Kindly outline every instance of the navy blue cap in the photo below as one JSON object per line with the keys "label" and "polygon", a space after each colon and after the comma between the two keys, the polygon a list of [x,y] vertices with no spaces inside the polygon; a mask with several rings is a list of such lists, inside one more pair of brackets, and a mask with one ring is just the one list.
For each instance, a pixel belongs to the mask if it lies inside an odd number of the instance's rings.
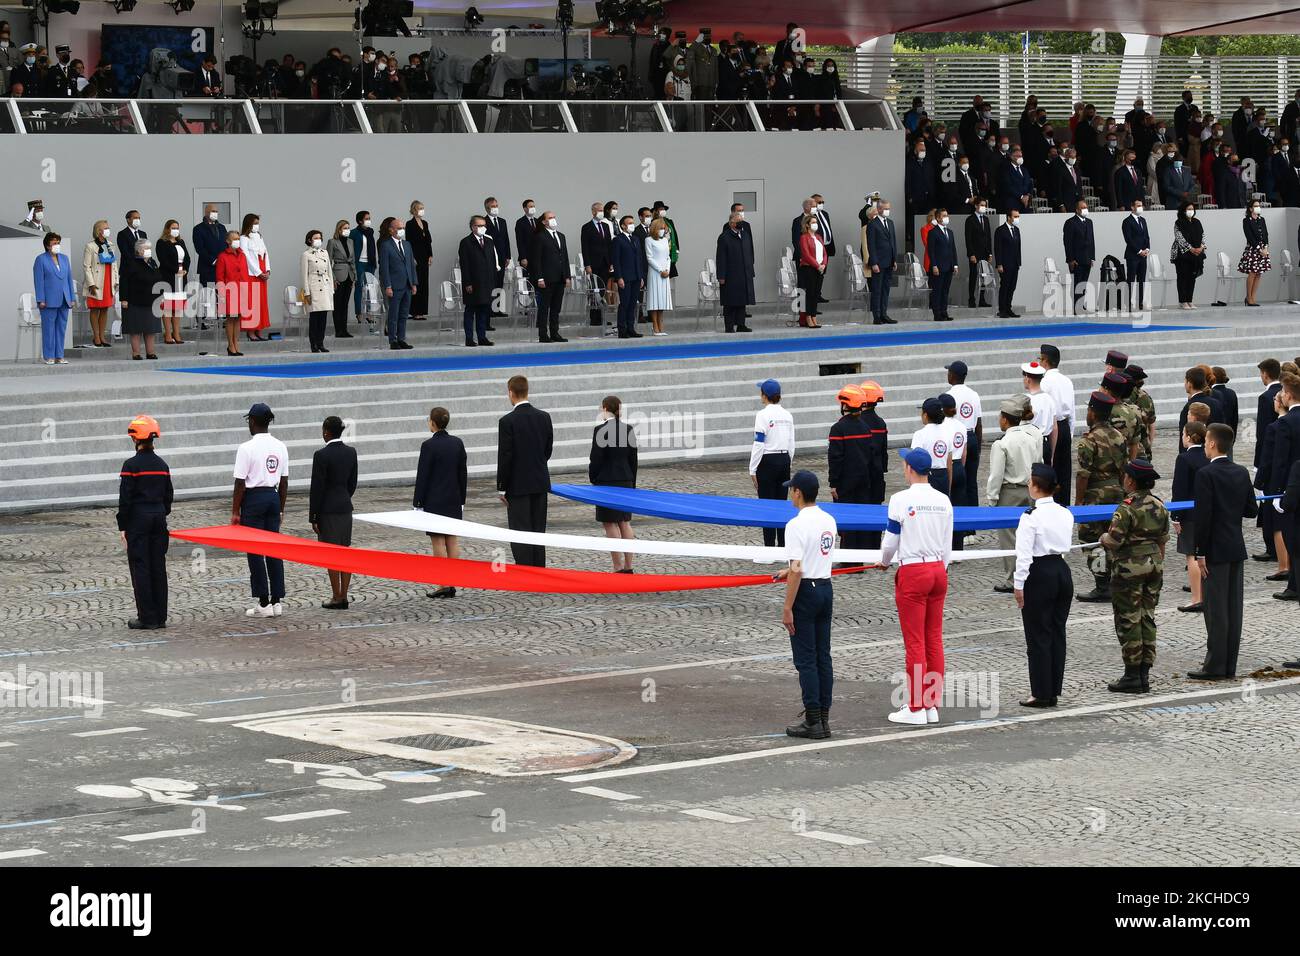
{"label": "navy blue cap", "polygon": [[912,448],[910,449],[900,449],[899,454],[902,459],[913,471],[923,474],[929,472],[932,466],[932,458],[929,452],[922,448]]}
{"label": "navy blue cap", "polygon": [[1049,464],[1041,463],[1034,463],[1031,468],[1031,477],[1038,478],[1050,481],[1054,483],[1058,480],[1054,468]]}
{"label": "navy blue cap", "polygon": [[964,379],[968,374],[968,366],[964,361],[958,360],[945,366],[945,369]]}
{"label": "navy blue cap", "polygon": [[940,404],[945,410],[950,408],[956,409],[956,398],[949,393],[944,393],[937,397]]}
{"label": "navy blue cap", "polygon": [[758,383],[758,387],[764,396],[770,398],[781,395],[781,388],[779,382],[774,379],[768,379]]}
{"label": "navy blue cap", "polygon": [[249,411],[244,417],[248,419],[270,420],[274,420],[274,415],[270,407],[266,403],[259,402],[252,405]]}
{"label": "navy blue cap", "polygon": [[921,410],[928,416],[942,414],[943,410],[942,402],[937,397],[932,397],[924,400],[921,406]]}
{"label": "navy blue cap", "polygon": [[807,498],[815,498],[819,488],[819,481],[815,474],[806,470],[801,470],[794,473],[791,478],[783,483],[784,488],[797,488]]}

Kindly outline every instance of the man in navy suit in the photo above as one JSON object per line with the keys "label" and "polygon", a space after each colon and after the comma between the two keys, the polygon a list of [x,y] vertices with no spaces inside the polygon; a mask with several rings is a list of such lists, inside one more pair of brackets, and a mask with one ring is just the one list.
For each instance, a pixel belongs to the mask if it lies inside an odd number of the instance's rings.
{"label": "man in navy suit", "polygon": [[[1289,377],[1284,383],[1282,401],[1288,412],[1279,418],[1274,432],[1273,457],[1269,470],[1269,483],[1263,490],[1267,495],[1278,495],[1283,493],[1293,465],[1300,460],[1300,386],[1288,387],[1292,381]],[[1297,586],[1297,567],[1300,561],[1292,561],[1288,586],[1282,591],[1273,596],[1280,600],[1296,600],[1300,590]],[[1284,533],[1287,545],[1291,547],[1294,540]]]}
{"label": "man in navy suit", "polygon": [[954,235],[949,227],[949,218],[947,209],[938,209],[936,213],[936,221],[927,238],[927,250],[930,261],[930,304],[934,321],[951,321],[948,311],[948,298],[952,280],[957,271],[957,255]]}
{"label": "man in navy suit", "polygon": [[610,251],[615,237],[613,224],[606,220],[603,204],[596,202],[591,205],[592,218],[582,226],[580,233],[581,251],[584,263],[584,270],[596,292],[588,301],[593,304],[589,309],[589,323],[594,326],[601,326],[603,321],[602,312],[594,295],[604,295],[611,275]]}
{"label": "man in navy suit", "polygon": [[1023,152],[1017,147],[1011,152],[1011,162],[1003,166],[1000,172],[997,192],[999,211],[1005,213],[1012,210],[1023,211],[1029,207],[1034,192],[1034,182],[1024,166]]}
{"label": "man in navy suit", "polygon": [[887,313],[891,285],[897,257],[897,245],[895,227],[892,221],[890,201],[881,201],[877,215],[869,221],[867,233],[868,249],[872,275],[870,295],[873,324],[897,324]]}
{"label": "man in navy suit", "polygon": [[932,207],[937,195],[933,161],[928,158],[926,143],[922,140],[915,143],[912,154],[905,164],[905,181],[904,188],[906,212],[905,235],[909,242],[913,237],[913,224],[915,216],[925,216]]}
{"label": "man in navy suit", "polygon": [[613,275],[617,285],[619,297],[618,318],[618,338],[643,337],[635,328],[637,309],[646,275],[646,259],[642,243],[634,237],[635,222],[634,217],[625,214],[619,222],[620,235],[613,241],[612,258]]}
{"label": "man in navy suit", "polygon": [[378,250],[380,284],[388,306],[387,331],[391,350],[404,350],[414,348],[404,340],[412,295],[416,288],[416,273],[414,256],[405,238],[405,230],[400,220],[395,218],[390,224],[388,241],[381,243]]}
{"label": "man in navy suit", "polygon": [[458,248],[464,306],[463,322],[466,347],[494,345],[487,337],[488,323],[496,288],[494,284],[499,265],[497,250],[488,233],[485,217],[475,216],[470,219],[470,234],[462,239]]}
{"label": "man in navy suit", "polygon": [[205,204],[203,220],[195,225],[192,231],[193,249],[200,281],[206,287],[216,282],[216,259],[226,248],[227,227],[219,221],[218,209],[213,203]]}
{"label": "man in navy suit", "polygon": [[[505,219],[501,217],[497,200],[493,197],[488,197],[484,203],[486,214],[486,234],[496,247],[496,260],[497,266],[494,282],[494,290],[502,287],[505,268],[511,259],[511,247],[508,228]],[[505,313],[497,311],[495,299],[491,317],[504,317]]]}
{"label": "man in navy suit", "polygon": [[1113,176],[1113,189],[1118,209],[1130,209],[1134,202],[1143,201],[1144,195],[1143,175],[1138,172],[1136,165],[1136,153],[1133,149],[1125,152],[1124,164],[1115,170]]}
{"label": "man in navy suit", "polygon": [[1074,312],[1078,314],[1080,301],[1085,297],[1095,255],[1095,248],[1093,226],[1089,219],[1086,201],[1080,200],[1076,205],[1076,214],[1068,218],[1063,226],[1063,241],[1066,261],[1072,277]]}
{"label": "man in navy suit", "polygon": [[534,200],[528,198],[522,202],[523,215],[514,223],[515,239],[515,244],[518,251],[518,264],[524,271],[525,276],[529,275],[529,260],[533,239],[536,232],[538,221],[538,211]]}
{"label": "man in navy suit", "polygon": [[1133,204],[1131,215],[1123,220],[1122,229],[1125,245],[1124,255],[1130,291],[1129,302],[1139,310],[1143,309],[1145,286],[1147,275],[1147,260],[1150,249],[1150,238],[1147,223],[1142,216],[1143,208],[1143,201],[1139,199]]}
{"label": "man in navy suit", "polygon": [[994,258],[999,279],[998,309],[997,316],[1001,318],[1013,318],[1019,316],[1012,311],[1012,300],[1016,288],[1021,262],[1021,239],[1018,227],[1019,211],[1011,211],[1006,214],[1006,222],[998,227],[994,234]]}

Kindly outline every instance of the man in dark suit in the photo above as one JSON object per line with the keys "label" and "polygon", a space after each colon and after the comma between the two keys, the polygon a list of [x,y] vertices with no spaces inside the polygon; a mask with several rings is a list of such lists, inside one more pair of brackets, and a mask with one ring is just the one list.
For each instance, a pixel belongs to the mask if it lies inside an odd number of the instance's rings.
{"label": "man in dark suit", "polygon": [[221,98],[224,94],[223,78],[216,68],[216,57],[208,53],[204,58],[200,68],[195,77],[195,88],[194,95],[210,98]]}
{"label": "man in dark suit", "polygon": [[1179,434],[1179,452],[1185,450],[1187,446],[1183,443],[1182,432],[1189,418],[1190,406],[1197,403],[1205,404],[1209,410],[1209,419],[1207,423],[1227,423],[1222,403],[1212,391],[1204,370],[1198,366],[1187,369],[1185,373],[1184,385],[1187,401],[1180,410],[1178,430]]}
{"label": "man in dark suit", "polygon": [[970,167],[970,159],[963,155],[957,162],[952,181],[941,183],[941,200],[952,214],[963,215],[974,213],[974,200],[979,191]]}
{"label": "man in dark suit", "polygon": [[[1230,125],[1232,136],[1232,144],[1235,150],[1240,152],[1245,149],[1247,137],[1251,126],[1254,108],[1250,97],[1241,97],[1239,108],[1232,113]],[[1190,94],[1185,94],[1185,99],[1190,100]]]}
{"label": "man in dark suit", "polygon": [[1034,182],[1025,169],[1023,152],[1017,148],[1012,151],[1011,162],[1002,167],[998,187],[999,212],[1005,213],[1012,210],[1023,211],[1029,207],[1034,191]]}
{"label": "man in dark suit", "polygon": [[816,202],[811,197],[803,200],[801,214],[796,216],[792,221],[791,244],[796,262],[799,260],[799,248],[803,219],[807,216],[816,214]]}
{"label": "man in dark suit", "polygon": [[1113,187],[1117,208],[1129,210],[1135,202],[1143,201],[1145,192],[1142,176],[1136,166],[1137,154],[1133,149],[1125,152],[1125,163],[1114,171]]}
{"label": "man in dark suit", "polygon": [[1289,102],[1282,112],[1279,122],[1279,139],[1287,139],[1294,145],[1297,141],[1296,137],[1300,135],[1300,90],[1297,90],[1293,100]]}
{"label": "man in dark suit", "polygon": [[1193,520],[1197,564],[1203,577],[1202,599],[1207,635],[1207,652],[1201,669],[1187,673],[1189,678],[1201,680],[1221,680],[1235,677],[1243,617],[1243,569],[1246,553],[1242,530],[1242,519],[1256,517],[1258,509],[1249,473],[1246,468],[1229,460],[1235,434],[1225,424],[1211,424],[1207,431],[1204,451],[1210,462],[1200,469],[1195,479]]}
{"label": "man in dark suit", "polygon": [[[550,489],[549,462],[553,446],[553,429],[550,415],[532,406],[528,397],[528,379],[521,374],[509,378],[507,389],[513,410],[498,421],[498,464],[496,482],[499,497],[507,508],[508,528],[543,533],[546,529],[547,497]],[[512,543],[511,548],[516,564],[545,567],[544,546]]]}
{"label": "man in dark suit", "polygon": [[391,350],[405,350],[413,348],[405,339],[406,327],[412,296],[416,288],[416,271],[414,255],[409,243],[398,234],[405,231],[401,220],[394,218],[390,224],[388,241],[381,243],[378,249],[380,286],[387,304],[387,332]]}
{"label": "man in dark suit", "polygon": [[816,218],[820,227],[820,234],[825,246],[826,255],[830,257],[834,256],[837,250],[834,233],[824,197],[820,194],[814,193],[811,197],[814,204],[813,214]]}
{"label": "man in dark suit", "polygon": [[1013,211],[1007,214],[1005,223],[999,226],[994,235],[994,258],[999,279],[998,311],[997,316],[1001,318],[1014,318],[1019,316],[1012,311],[1012,300],[1016,288],[1021,262],[1021,239],[1018,227],[1019,212]]}
{"label": "man in dark suit", "polygon": [[1215,365],[1212,369],[1215,382],[1211,389],[1211,393],[1218,398],[1222,406],[1224,415],[1224,423],[1234,430],[1234,434],[1238,432],[1240,419],[1239,400],[1237,393],[1227,385],[1231,380],[1225,368]]}
{"label": "man in dark suit", "polygon": [[1072,212],[1082,197],[1081,175],[1077,163],[1077,151],[1070,147],[1049,166],[1048,188],[1049,202],[1054,212]]}
{"label": "man in dark suit", "polygon": [[[604,205],[598,202],[591,205],[592,218],[582,226],[580,234],[581,252],[584,263],[584,271],[598,294],[602,295],[612,274],[611,251],[614,238],[613,225],[605,220]],[[589,309],[590,325],[601,326],[603,322],[602,310],[595,305],[596,299],[592,298],[593,307]]]}
{"label": "man in dark suit", "polygon": [[892,220],[892,208],[889,200],[882,200],[877,215],[869,221],[867,234],[869,259],[872,275],[870,295],[873,324],[897,324],[888,314],[889,297],[898,253],[895,226]]}
{"label": "man in dark suit", "polygon": [[1088,218],[1087,202],[1081,199],[1076,205],[1076,214],[1068,218],[1063,227],[1063,238],[1065,259],[1072,276],[1073,298],[1074,312],[1078,313],[1081,300],[1085,298],[1095,254],[1094,232],[1092,223]]}
{"label": "man in dark suit", "polygon": [[912,155],[906,160],[904,189],[906,214],[905,229],[906,240],[913,240],[914,217],[926,215],[933,206],[937,192],[936,187],[934,169],[928,156],[927,145],[923,140],[914,144]]}
{"label": "man in dark suit", "polygon": [[948,313],[948,303],[950,288],[953,277],[958,272],[955,238],[949,227],[948,210],[940,208],[936,212],[936,221],[927,238],[927,251],[930,261],[930,305],[934,321],[951,321],[952,317]]}
{"label": "man in dark suit", "polygon": [[[313,454],[309,498],[309,521],[320,542],[344,546],[351,546],[353,508],[352,501],[358,482],[358,461],[356,449],[342,442],[344,428],[342,420],[336,416],[328,416],[322,424],[322,436],[326,444]],[[320,605],[326,609],[347,609],[351,573],[329,570],[328,574],[332,593],[331,600]]]}
{"label": "man in dark suit", "polygon": [[1143,203],[1139,200],[1133,207],[1131,214],[1123,219],[1122,231],[1125,242],[1125,252],[1126,276],[1130,287],[1129,304],[1139,310],[1143,309],[1148,257],[1150,250],[1150,237],[1147,224],[1142,215]]}
{"label": "man in dark suit", "polygon": [[464,307],[463,323],[466,347],[494,345],[487,337],[487,329],[499,273],[497,247],[488,234],[485,217],[475,216],[470,219],[470,234],[461,240],[458,249]]}
{"label": "man in dark suit", "polygon": [[634,237],[634,217],[625,214],[619,221],[620,234],[614,241],[612,249],[612,262],[613,274],[618,290],[619,301],[618,314],[618,338],[643,337],[635,328],[638,305],[645,282],[647,265],[643,244]]}
{"label": "man in dark suit", "polygon": [[[965,240],[969,272],[968,283],[968,307],[976,308],[976,289],[979,284],[980,262],[988,262],[991,269],[993,255],[992,226],[988,214],[987,201],[978,195],[975,199],[973,214],[967,217],[965,225]],[[978,307],[984,308],[989,305],[985,297],[984,289],[980,286]]]}
{"label": "man in dark suit", "polygon": [[1187,132],[1193,106],[1193,93],[1189,90],[1183,90],[1181,97],[1182,102],[1175,108],[1173,119],[1175,139],[1181,154],[1186,155],[1188,149]]}
{"label": "man in dark suit", "polygon": [[526,276],[530,276],[529,267],[531,249],[537,226],[537,211],[535,202],[531,199],[525,199],[522,204],[524,214],[514,223],[515,239],[515,244],[518,251],[518,263]]}
{"label": "man in dark suit", "polygon": [[218,209],[213,203],[205,204],[203,218],[192,230],[193,249],[200,282],[206,287],[216,282],[216,259],[226,247],[227,226],[219,221]]}
{"label": "man in dark suit", "polygon": [[742,217],[743,213],[733,207],[727,226],[721,232],[716,243],[715,262],[726,333],[752,331],[744,322],[747,307],[755,302],[754,271],[755,256],[752,235]]}
{"label": "man in dark suit", "polygon": [[[1274,406],[1274,398],[1281,389],[1280,377],[1281,373],[1279,360],[1273,358],[1267,358],[1258,364],[1261,380],[1264,385],[1264,391],[1258,396],[1253,465],[1258,473],[1262,465],[1263,439],[1266,430],[1277,418]],[[1274,537],[1269,527],[1261,523],[1265,548],[1265,553],[1253,555],[1254,560],[1267,561],[1277,561]]]}
{"label": "man in dark suit", "polygon": [[537,326],[540,343],[560,343],[568,341],[559,334],[559,320],[565,288],[571,284],[569,255],[565,236],[559,232],[553,212],[547,211],[542,214],[542,227],[534,233],[529,255],[529,275],[536,288],[537,306]]}
{"label": "man in dark suit", "polygon": [[[505,268],[512,258],[509,230],[505,221],[501,216],[497,200],[493,197],[488,197],[484,203],[486,215],[485,223],[487,231],[486,235],[496,248],[496,271],[493,281],[493,289],[502,288]],[[501,300],[493,303],[492,317],[505,317],[506,313],[499,310]]]}
{"label": "man in dark suit", "polygon": [[142,227],[141,216],[138,210],[129,210],[125,216],[126,226],[117,234],[116,241],[121,257],[128,259],[134,255],[134,248],[137,241],[148,238],[148,234]]}
{"label": "man in dark suit", "polygon": [[[1270,495],[1282,494],[1294,464],[1300,460],[1300,382],[1288,376],[1283,383],[1283,403],[1288,410],[1277,422],[1277,426],[1274,430],[1273,459],[1269,467],[1269,481],[1264,493]],[[1290,572],[1290,577],[1285,590],[1273,595],[1280,600],[1297,600],[1300,590],[1297,584],[1297,567],[1300,561],[1292,561]],[[1289,549],[1293,541],[1285,536],[1288,532],[1284,526],[1284,539]]]}

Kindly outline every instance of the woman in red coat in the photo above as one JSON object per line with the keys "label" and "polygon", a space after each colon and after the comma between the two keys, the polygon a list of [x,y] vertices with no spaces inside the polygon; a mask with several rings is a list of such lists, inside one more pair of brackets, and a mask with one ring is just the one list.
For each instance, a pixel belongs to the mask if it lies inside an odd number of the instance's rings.
{"label": "woman in red coat", "polygon": [[821,328],[816,319],[824,275],[828,259],[824,243],[819,234],[819,224],[815,216],[806,215],[802,221],[799,249],[798,286],[801,291],[801,310],[799,316],[799,326],[809,328]]}
{"label": "woman in red coat", "polygon": [[934,228],[937,209],[932,209],[928,211],[926,225],[922,226],[920,232],[920,242],[923,253],[923,267],[925,275],[930,275],[930,263],[928,251],[928,236],[931,230]]}
{"label": "woman in red coat", "polygon": [[245,256],[241,249],[242,237],[238,232],[230,231],[227,235],[227,246],[216,258],[217,297],[218,307],[223,317],[229,357],[243,355],[238,349],[238,327],[252,328],[255,322],[253,315],[254,294],[253,281]]}

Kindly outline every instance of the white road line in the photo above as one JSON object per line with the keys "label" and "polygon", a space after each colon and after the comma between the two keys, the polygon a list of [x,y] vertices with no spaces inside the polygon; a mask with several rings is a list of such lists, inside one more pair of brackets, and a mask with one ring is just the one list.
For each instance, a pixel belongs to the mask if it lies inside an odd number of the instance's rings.
{"label": "white road line", "polygon": [[8,748],[17,746],[17,744],[13,742],[7,741],[0,741],[0,749]]}
{"label": "white road line", "polygon": [[36,856],[45,855],[45,851],[34,848],[27,848],[18,850],[6,851],[0,852],[0,860],[27,858]]}
{"label": "white road line", "polygon": [[[1061,710],[1043,711],[1010,718],[997,718],[984,721],[928,727],[924,729],[894,731],[863,737],[835,739],[818,743],[775,747],[659,764],[647,764],[559,777],[562,782],[577,783],[762,759],[886,742],[968,732],[1035,722],[1134,709],[1171,702],[1237,694],[1243,689],[1239,686],[1220,687],[1210,689],[1113,702]],[[1256,682],[1257,689],[1300,685],[1300,677]]]}
{"label": "white road line", "polygon": [[193,713],[185,711],[166,708],[146,708],[141,712],[153,715],[165,717],[190,717],[195,716]]}
{"label": "white road line", "polygon": [[957,867],[994,867],[994,865],[940,854],[920,858],[922,862],[927,862],[941,865]]}
{"label": "white road line", "polygon": [[189,828],[149,832],[117,836],[119,840],[130,843],[164,839],[187,836],[204,833],[205,831],[191,827]]}
{"label": "white road line", "polygon": [[573,788],[572,792],[585,794],[615,801],[627,801],[640,799],[639,796],[629,794],[597,787],[581,787]]}
{"label": "white road line", "polygon": [[147,728],[139,727],[122,727],[91,731],[80,732],[71,734],[71,736],[78,737],[94,737],[137,732],[144,732]]}
{"label": "white road line", "polygon": [[337,809],[320,810],[264,817],[263,819],[272,822],[288,822],[347,814],[349,811]]}
{"label": "white road line", "polygon": [[750,822],[753,818],[733,815],[706,809],[688,809],[680,811],[682,814],[717,822],[732,824]]}
{"label": "white road line", "polygon": [[92,707],[101,706],[114,703],[112,701],[104,700],[87,696],[73,695],[62,698],[64,702],[70,702]]}
{"label": "white road line", "polygon": [[858,846],[868,844],[870,841],[864,839],[823,831],[812,830],[814,831],[800,831],[797,835],[843,846]]}
{"label": "white road line", "polygon": [[423,804],[453,800],[484,795],[482,791],[470,790],[460,790],[451,792],[433,794],[409,798],[404,798],[404,802],[415,804]]}

